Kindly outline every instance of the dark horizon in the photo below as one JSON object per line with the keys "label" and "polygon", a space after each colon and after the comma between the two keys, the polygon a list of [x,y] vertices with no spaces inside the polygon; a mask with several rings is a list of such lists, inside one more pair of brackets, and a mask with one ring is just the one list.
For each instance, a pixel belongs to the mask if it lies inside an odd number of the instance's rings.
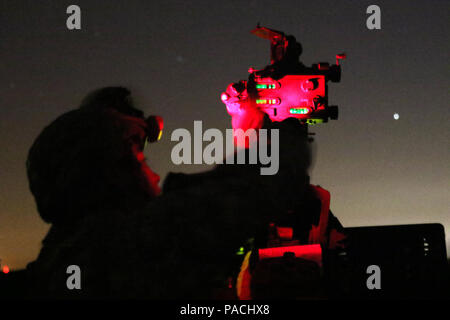
{"label": "dark horizon", "polygon": [[[340,105],[339,120],[310,128],[315,133],[314,164],[310,171],[312,183],[321,185],[331,192],[331,209],[344,226],[362,226],[423,223],[441,223],[450,231],[448,178],[450,174],[449,127],[449,46],[448,1],[376,1],[381,8],[381,30],[366,29],[366,8],[373,3],[369,1],[321,1],[313,2],[291,1],[213,2],[199,1],[192,4],[180,1],[149,2],[116,0],[114,5],[83,0],[76,3],[82,9],[82,30],[69,32],[66,27],[68,1],[0,1],[0,69],[3,76],[0,82],[1,173],[0,212],[0,260],[12,269],[20,269],[36,258],[49,227],[40,218],[28,186],[25,163],[29,148],[42,129],[61,114],[77,107],[86,94],[96,88],[113,85],[122,85],[130,88],[138,106],[148,114],[159,114],[165,118],[163,139],[147,150],[148,164],[163,179],[169,171],[198,172],[211,168],[205,165],[177,166],[170,161],[171,149],[175,143],[170,141],[170,133],[177,128],[192,128],[194,120],[203,120],[204,128],[231,128],[230,119],[219,97],[229,83],[246,78],[248,67],[262,68],[269,63],[269,43],[250,34],[256,23],[294,35],[304,48],[300,60],[307,65],[321,61],[335,62],[336,53],[347,52],[347,58],[342,64],[342,81],[328,85],[330,104]],[[450,236],[447,230],[447,248],[450,243]],[[399,120],[392,118],[395,113],[399,114]]]}

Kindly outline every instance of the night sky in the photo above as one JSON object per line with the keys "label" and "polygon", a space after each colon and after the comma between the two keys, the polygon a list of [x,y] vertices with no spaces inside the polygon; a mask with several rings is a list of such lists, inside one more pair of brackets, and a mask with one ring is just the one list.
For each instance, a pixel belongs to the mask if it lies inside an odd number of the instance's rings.
{"label": "night sky", "polygon": [[[294,35],[303,45],[302,61],[307,65],[321,61],[335,62],[335,54],[346,52],[341,83],[329,83],[329,102],[340,106],[340,120],[310,128],[316,135],[314,145],[314,165],[311,169],[312,182],[331,191],[331,208],[344,226],[400,224],[439,222],[447,228],[447,247],[450,241],[449,190],[449,100],[449,1],[129,1],[8,1],[0,0],[0,259],[12,268],[22,268],[36,257],[49,226],[40,219],[28,186],[25,167],[27,153],[34,140],[44,127],[61,114],[76,107],[85,94],[96,88],[113,85],[124,85],[132,90],[138,106],[148,114],[159,114],[166,120],[163,139],[147,151],[149,165],[164,178],[169,171],[195,172],[205,170],[208,166],[192,165],[175,166],[170,159],[170,152],[175,142],[170,142],[170,133],[177,128],[193,128],[193,120],[203,120],[203,128],[231,128],[230,118],[220,98],[228,83],[247,78],[249,67],[261,68],[269,63],[269,43],[248,33],[258,23]],[[69,31],[66,27],[66,9],[71,3],[81,6],[82,30]],[[381,30],[368,30],[366,9],[371,3],[381,7]]]}

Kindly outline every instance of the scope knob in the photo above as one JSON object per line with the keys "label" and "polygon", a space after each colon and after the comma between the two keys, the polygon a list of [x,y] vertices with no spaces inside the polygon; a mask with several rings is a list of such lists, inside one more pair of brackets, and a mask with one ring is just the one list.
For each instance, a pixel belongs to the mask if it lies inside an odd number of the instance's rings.
{"label": "scope knob", "polygon": [[328,111],[330,119],[335,120],[339,119],[338,118],[339,113],[338,110],[338,106],[329,106],[328,109]]}
{"label": "scope knob", "polygon": [[340,82],[341,76],[341,69],[339,65],[332,65],[329,70],[328,73],[329,79],[333,82]]}
{"label": "scope knob", "polygon": [[314,79],[309,79],[304,81],[301,83],[301,87],[304,92],[307,92],[315,90],[318,86],[318,82],[317,79],[313,78]]}

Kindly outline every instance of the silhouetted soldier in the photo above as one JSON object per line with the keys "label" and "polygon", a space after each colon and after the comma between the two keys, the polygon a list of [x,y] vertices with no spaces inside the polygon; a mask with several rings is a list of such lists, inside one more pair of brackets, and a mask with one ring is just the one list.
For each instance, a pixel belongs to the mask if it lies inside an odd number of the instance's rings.
{"label": "silhouetted soldier", "polygon": [[[128,90],[121,88],[105,88],[90,95],[79,109],[64,114],[43,130],[31,148],[27,164],[30,186],[42,218],[52,224],[37,260],[29,264],[24,275],[26,286],[21,288],[28,297],[75,298],[189,298],[236,297],[235,279],[242,259],[234,253],[251,238],[263,239],[270,222],[295,212],[300,237],[306,244],[311,242],[311,230],[320,225],[320,205],[308,186],[307,168],[311,162],[306,133],[291,119],[268,126],[280,129],[280,164],[278,174],[271,176],[260,176],[260,165],[219,165],[211,171],[195,175],[172,174],[166,179],[163,194],[159,196],[158,178],[146,164],[142,152],[146,137],[151,129],[140,111],[133,107]],[[79,266],[81,271],[81,290],[67,288],[67,268],[72,265]],[[330,232],[340,226],[329,212],[322,238],[316,235],[314,241],[328,243]]]}
{"label": "silhouetted soldier", "polygon": [[[146,138],[152,130],[140,111],[133,106],[127,88],[104,88],[89,95],[79,108],[61,116],[44,129],[30,149],[27,165],[30,188],[35,197],[39,213],[45,221],[52,224],[39,255],[21,274],[20,281],[24,286],[18,287],[19,281],[12,281],[9,285],[16,290],[18,297],[42,298],[142,298],[211,297],[212,288],[221,286],[224,272],[227,268],[229,255],[259,226],[267,225],[264,211],[253,210],[261,197],[246,191],[262,190],[254,171],[245,170],[245,176],[223,174],[220,169],[213,174],[205,173],[206,181],[199,184],[182,182],[181,188],[169,188],[167,193],[159,198],[158,176],[147,166],[142,152]],[[81,289],[68,289],[67,281],[71,275],[66,272],[73,264],[81,269]]]}
{"label": "silhouetted soldier", "polygon": [[[144,159],[143,150],[150,128],[141,111],[135,108],[131,99],[129,90],[121,87],[110,87],[95,91],[86,97],[79,108],[62,115],[45,128],[35,141],[29,152],[27,167],[30,189],[34,196],[40,216],[52,225],[44,240],[42,249],[36,261],[29,264],[27,268],[29,296],[34,297],[104,297],[117,295],[109,283],[120,282],[120,272],[126,272],[126,266],[131,262],[124,250],[133,250],[136,245],[128,241],[122,234],[133,230],[121,231],[122,220],[127,218],[127,213],[142,207],[160,193],[158,176],[149,168]],[[68,276],[66,270],[69,265],[76,265],[81,268],[82,290],[68,290],[66,283]]]}

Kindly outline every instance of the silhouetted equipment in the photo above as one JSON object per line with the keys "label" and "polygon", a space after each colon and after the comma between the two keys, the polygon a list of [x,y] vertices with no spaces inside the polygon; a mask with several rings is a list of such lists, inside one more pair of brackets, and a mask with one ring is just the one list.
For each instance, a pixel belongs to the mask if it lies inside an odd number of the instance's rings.
{"label": "silhouetted equipment", "polygon": [[[324,255],[325,263],[324,263],[331,298],[360,298],[364,299],[407,298],[429,298],[444,297],[448,294],[449,276],[444,229],[441,224],[417,224],[415,225],[402,225],[346,228],[348,242],[344,250],[328,252]],[[377,265],[380,269],[381,289],[367,289],[367,279],[372,275],[366,271],[370,265]]]}
{"label": "silhouetted equipment", "polygon": [[330,119],[336,120],[338,116],[338,106],[328,106],[328,81],[339,82],[341,77],[341,68],[338,61],[347,57],[344,53],[336,55],[336,64],[332,65],[326,62],[317,63],[308,68],[298,61],[302,51],[302,45],[296,41],[295,37],[286,35],[282,32],[258,26],[250,32],[257,36],[270,41],[271,63],[263,69],[257,70],[250,68],[248,81],[243,81],[233,84],[236,93],[224,92],[221,96],[222,101],[227,105],[228,112],[233,116],[235,109],[234,105],[247,101],[252,101],[258,108],[269,116],[272,121],[282,121],[287,118],[291,117],[299,119],[303,123],[314,124],[326,122]]}
{"label": "silhouetted equipment", "polygon": [[[397,299],[420,298],[429,299],[450,297],[450,277],[446,251],[444,228],[441,224],[417,224],[415,225],[401,225],[345,228],[346,238],[344,247],[329,249],[319,245],[298,245],[294,243],[290,246],[282,245],[259,250],[259,255],[254,257],[253,261],[259,261],[256,267],[259,271],[252,278],[251,299],[293,299],[316,298],[345,299]],[[378,268],[379,287],[375,288],[367,283],[374,284],[373,278],[375,271],[371,270],[371,266]],[[244,298],[249,295],[249,290],[242,285],[240,296]]]}

